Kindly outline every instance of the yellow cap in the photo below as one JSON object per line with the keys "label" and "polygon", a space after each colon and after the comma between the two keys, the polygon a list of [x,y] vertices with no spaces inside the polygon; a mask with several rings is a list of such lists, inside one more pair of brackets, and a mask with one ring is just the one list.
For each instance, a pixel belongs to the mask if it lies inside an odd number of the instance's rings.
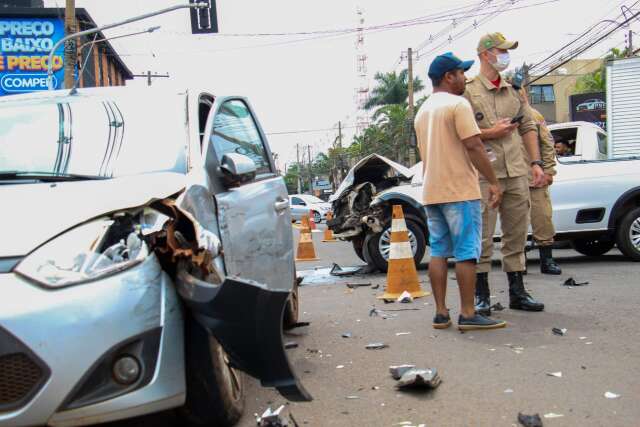
{"label": "yellow cap", "polygon": [[515,49],[519,46],[517,41],[508,41],[504,36],[504,35],[498,32],[493,33],[487,34],[480,39],[477,49],[478,53],[480,53],[484,51],[492,48],[505,49]]}

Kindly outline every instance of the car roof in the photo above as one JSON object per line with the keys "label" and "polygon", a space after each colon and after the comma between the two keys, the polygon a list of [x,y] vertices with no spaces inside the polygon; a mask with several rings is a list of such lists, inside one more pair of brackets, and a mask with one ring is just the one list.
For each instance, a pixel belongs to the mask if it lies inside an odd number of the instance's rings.
{"label": "car roof", "polygon": [[606,132],[602,128],[592,123],[584,121],[576,121],[572,122],[557,123],[548,125],[549,130],[557,130],[575,127],[590,127],[595,128],[602,132]]}

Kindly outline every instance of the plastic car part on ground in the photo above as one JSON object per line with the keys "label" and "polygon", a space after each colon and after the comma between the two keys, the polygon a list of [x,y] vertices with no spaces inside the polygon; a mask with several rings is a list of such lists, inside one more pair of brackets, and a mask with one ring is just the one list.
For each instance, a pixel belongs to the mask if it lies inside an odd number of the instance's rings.
{"label": "plastic car part on ground", "polygon": [[526,427],[543,427],[543,424],[539,414],[530,415],[526,415],[519,412],[518,417],[518,422],[522,425]]}
{"label": "plastic car part on ground", "polygon": [[409,292],[405,291],[397,298],[396,302],[403,303],[409,303],[413,302],[413,298]]}
{"label": "plastic car part on ground", "polygon": [[393,379],[398,380],[401,378],[404,373],[410,370],[415,368],[415,365],[406,364],[404,365],[399,365],[391,366],[389,367],[389,371]]}
{"label": "plastic car part on ground", "polygon": [[561,328],[553,327],[552,330],[553,334],[560,336],[562,336],[566,335],[567,331],[567,329],[565,328]]}
{"label": "plastic car part on ground", "polygon": [[292,425],[282,414],[285,407],[284,404],[274,411],[269,407],[260,417],[256,417],[257,427],[287,427]]}
{"label": "plastic car part on ground", "polygon": [[334,263],[330,271],[330,274],[334,276],[347,276],[354,275],[360,272],[361,268],[359,267],[347,267],[343,268],[339,265],[336,263]]}
{"label": "plastic car part on ground", "polygon": [[398,381],[397,386],[399,388],[420,388],[435,389],[440,385],[441,381],[436,369],[417,369],[413,368],[404,372]]}
{"label": "plastic car part on ground", "polygon": [[369,350],[378,350],[386,348],[390,347],[389,346],[388,344],[383,343],[379,342],[381,343],[372,343],[368,344],[365,348]]}

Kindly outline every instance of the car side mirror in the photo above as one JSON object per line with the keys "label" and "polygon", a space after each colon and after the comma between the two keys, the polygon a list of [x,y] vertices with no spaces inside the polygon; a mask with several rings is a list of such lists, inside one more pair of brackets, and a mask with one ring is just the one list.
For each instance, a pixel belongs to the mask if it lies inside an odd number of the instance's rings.
{"label": "car side mirror", "polygon": [[223,155],[219,169],[222,180],[227,187],[234,187],[250,181],[255,178],[257,169],[255,162],[247,156],[235,153],[230,153]]}

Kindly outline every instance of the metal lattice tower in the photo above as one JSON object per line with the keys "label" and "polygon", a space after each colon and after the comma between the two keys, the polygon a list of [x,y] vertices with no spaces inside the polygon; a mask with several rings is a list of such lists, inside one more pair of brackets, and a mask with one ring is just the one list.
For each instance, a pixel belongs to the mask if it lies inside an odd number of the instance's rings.
{"label": "metal lattice tower", "polygon": [[369,99],[369,84],[367,64],[368,57],[365,49],[364,26],[365,21],[364,12],[359,6],[357,9],[358,20],[356,44],[356,67],[358,79],[358,86],[356,90],[356,134],[360,134],[369,126],[369,117],[368,112],[364,109],[365,105]]}

